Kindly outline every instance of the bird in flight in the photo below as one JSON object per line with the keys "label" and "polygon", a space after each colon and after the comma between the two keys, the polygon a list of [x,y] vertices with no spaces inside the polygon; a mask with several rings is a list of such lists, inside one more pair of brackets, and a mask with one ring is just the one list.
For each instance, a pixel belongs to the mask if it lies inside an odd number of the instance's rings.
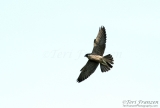
{"label": "bird in flight", "polygon": [[95,40],[94,38],[94,46],[92,52],[93,53],[89,53],[84,56],[88,58],[88,61],[84,67],[80,70],[81,72],[77,80],[77,82],[81,82],[88,78],[96,69],[100,63],[100,65],[101,71],[104,72],[108,71],[112,68],[113,60],[114,62],[112,55],[110,54],[103,56],[104,50],[105,52],[106,38],[106,34],[105,27],[103,26],[99,28],[99,31],[97,36]]}

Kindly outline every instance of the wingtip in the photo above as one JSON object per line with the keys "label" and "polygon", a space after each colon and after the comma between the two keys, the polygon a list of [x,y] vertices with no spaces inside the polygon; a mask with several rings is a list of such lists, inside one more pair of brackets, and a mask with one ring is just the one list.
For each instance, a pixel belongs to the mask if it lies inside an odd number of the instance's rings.
{"label": "wingtip", "polygon": [[80,83],[86,79],[88,78],[79,78],[78,76],[77,81],[79,83]]}
{"label": "wingtip", "polygon": [[101,28],[105,28],[102,24]]}
{"label": "wingtip", "polygon": [[102,25],[103,26],[99,27],[99,30],[104,29],[105,31],[105,27]]}
{"label": "wingtip", "polygon": [[78,78],[77,81],[79,84],[81,82]]}

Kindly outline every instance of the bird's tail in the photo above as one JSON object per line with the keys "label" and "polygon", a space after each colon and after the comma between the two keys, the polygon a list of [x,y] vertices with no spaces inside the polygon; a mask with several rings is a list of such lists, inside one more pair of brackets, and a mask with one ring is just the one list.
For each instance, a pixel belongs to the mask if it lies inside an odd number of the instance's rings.
{"label": "bird's tail", "polygon": [[110,54],[107,55],[102,58],[103,61],[104,62],[100,64],[101,71],[104,72],[109,71],[111,67],[112,69],[113,66],[112,65],[114,60],[113,59],[112,55]]}

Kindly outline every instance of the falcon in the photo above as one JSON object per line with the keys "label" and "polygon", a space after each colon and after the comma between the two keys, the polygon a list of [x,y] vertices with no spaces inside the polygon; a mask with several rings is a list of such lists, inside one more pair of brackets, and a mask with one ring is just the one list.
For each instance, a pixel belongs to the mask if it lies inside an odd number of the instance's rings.
{"label": "falcon", "polygon": [[110,54],[103,56],[104,50],[105,52],[106,40],[106,33],[104,25],[103,27],[102,25],[99,29],[98,35],[97,36],[95,40],[94,38],[94,46],[92,52],[93,53],[89,53],[84,56],[88,58],[88,61],[84,67],[80,70],[81,72],[77,80],[78,83],[79,81],[79,83],[85,80],[86,79],[95,71],[99,64],[100,64],[100,68],[102,72],[104,72],[108,71],[112,68],[113,60],[114,62],[112,55]]}

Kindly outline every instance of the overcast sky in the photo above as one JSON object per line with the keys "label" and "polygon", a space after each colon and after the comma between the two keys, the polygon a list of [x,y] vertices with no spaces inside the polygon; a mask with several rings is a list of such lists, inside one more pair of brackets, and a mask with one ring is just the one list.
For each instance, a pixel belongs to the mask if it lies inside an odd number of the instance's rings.
{"label": "overcast sky", "polygon": [[[160,80],[160,0],[78,0],[80,1],[72,0],[1,0],[0,7],[0,108],[123,108],[123,101],[126,100],[136,101],[140,100],[147,101],[160,101],[160,88],[159,84]],[[86,80],[78,84],[76,81],[80,73],[80,69],[86,64],[87,60],[84,55],[91,52],[93,47],[93,40],[97,36],[99,27],[103,25],[106,29],[107,37],[106,49],[104,55],[112,54],[114,59],[114,64],[112,69],[108,72],[102,73],[99,66],[93,74]]]}

